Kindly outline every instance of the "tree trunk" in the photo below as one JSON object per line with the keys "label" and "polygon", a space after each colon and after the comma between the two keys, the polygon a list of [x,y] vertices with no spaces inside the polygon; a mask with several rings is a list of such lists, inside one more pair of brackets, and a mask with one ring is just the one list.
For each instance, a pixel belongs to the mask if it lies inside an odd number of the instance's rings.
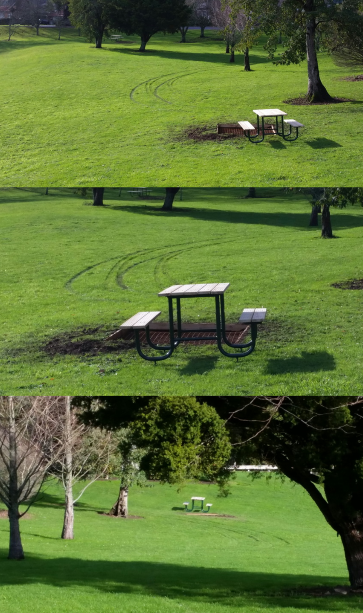
{"label": "tree trunk", "polygon": [[48,186],[45,191],[45,195],[48,195],[49,191],[49,190]]}
{"label": "tree trunk", "polygon": [[331,223],[330,212],[330,208],[328,204],[324,204],[323,206],[322,213],[322,231],[321,236],[324,238],[333,238]]}
{"label": "tree trunk", "polygon": [[62,39],[61,38],[61,29],[59,26],[58,33],[58,40]]}
{"label": "tree trunk", "polygon": [[247,71],[251,71],[250,64],[249,49],[247,46],[244,52],[244,70]]}
{"label": "tree trunk", "polygon": [[103,202],[104,188],[92,188],[93,190],[93,206],[103,206]]}
{"label": "tree trunk", "polygon": [[127,518],[128,514],[128,488],[121,485],[120,487],[119,494],[118,498],[115,504],[109,513],[117,517],[122,517]]}
{"label": "tree trunk", "polygon": [[65,486],[65,510],[63,528],[61,538],[63,539],[72,540],[74,537],[73,531],[74,517],[73,492],[72,487],[73,483],[72,448],[72,426],[71,403],[71,397],[67,396],[65,399],[66,402],[64,420],[65,418],[64,431],[65,466],[65,476],[64,480]]}
{"label": "tree trunk", "polygon": [[318,215],[320,211],[320,205],[316,204],[313,204],[310,218],[309,226],[318,226]]}
{"label": "tree trunk", "polygon": [[36,27],[36,35],[39,36],[39,24],[37,24]]}
{"label": "tree trunk", "polygon": [[230,45],[228,41],[226,43],[226,54],[229,54],[230,52]]}
{"label": "tree trunk", "polygon": [[96,36],[95,43],[95,47],[98,48],[102,48],[102,43],[103,37],[101,34],[100,36]]}
{"label": "tree trunk", "polygon": [[9,396],[8,400],[9,414],[9,506],[8,511],[10,527],[9,552],[8,559],[19,560],[24,559],[24,554],[21,539],[19,524],[18,495],[17,460],[17,444],[15,416],[13,401],[13,397]]}
{"label": "tree trunk", "polygon": [[141,44],[139,50],[140,52],[144,52],[146,48],[146,45],[150,38],[150,36],[144,35],[141,38]]}
{"label": "tree trunk", "polygon": [[182,37],[180,42],[183,43],[187,42],[186,41],[186,34],[188,30],[188,26],[184,27],[182,26],[178,29],[180,29],[181,35]]}
{"label": "tree trunk", "polygon": [[201,32],[200,37],[203,38],[205,37],[204,30],[205,32],[205,26],[201,26]]}
{"label": "tree trunk", "polygon": [[250,187],[247,195],[246,194],[246,198],[255,198],[256,196],[256,188],[252,187]]}
{"label": "tree trunk", "polygon": [[[307,99],[311,102],[322,102],[331,101],[332,99],[320,79],[318,63],[315,44],[316,24],[316,17],[311,13],[307,18],[306,43],[307,60],[308,68],[308,84]],[[313,3],[311,3],[310,11],[314,8]]]}
{"label": "tree trunk", "polygon": [[232,48],[231,46],[230,62],[231,63],[235,63],[235,56],[234,45]]}
{"label": "tree trunk", "polygon": [[172,210],[174,199],[180,188],[166,188],[166,195],[162,209],[163,210]]}
{"label": "tree trunk", "polygon": [[362,527],[357,526],[352,523],[344,526],[340,532],[345,554],[349,575],[350,584],[353,589],[363,588],[363,532]]}

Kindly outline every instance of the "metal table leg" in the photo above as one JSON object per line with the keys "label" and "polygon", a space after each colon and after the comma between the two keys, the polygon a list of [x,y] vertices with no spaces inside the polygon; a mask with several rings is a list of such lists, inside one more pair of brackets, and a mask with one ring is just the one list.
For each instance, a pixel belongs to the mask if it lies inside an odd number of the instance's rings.
{"label": "metal table leg", "polygon": [[220,307],[219,296],[216,296],[216,313],[217,335],[217,342],[218,348],[223,355],[234,358],[244,357],[248,355],[254,351],[257,335],[257,323],[251,323],[251,342],[247,351],[239,353],[230,353],[225,351],[222,346],[222,335],[221,316]]}
{"label": "metal table leg", "polygon": [[155,356],[155,357],[144,354],[141,348],[140,335],[139,331],[138,329],[134,329],[135,338],[137,351],[140,356],[141,357],[146,360],[155,362],[164,360],[168,358],[172,355],[174,348],[173,344],[171,346],[167,352],[167,353],[162,356]]}

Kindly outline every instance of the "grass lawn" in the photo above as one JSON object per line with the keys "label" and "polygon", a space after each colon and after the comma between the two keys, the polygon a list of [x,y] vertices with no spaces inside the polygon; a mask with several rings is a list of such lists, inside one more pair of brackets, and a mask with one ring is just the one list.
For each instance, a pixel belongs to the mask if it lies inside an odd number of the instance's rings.
{"label": "grass lawn", "polygon": [[[354,612],[362,609],[363,597],[313,597],[299,592],[303,587],[332,586],[349,584],[341,543],[302,488],[273,479],[268,485],[264,479],[254,482],[245,474],[239,474],[227,499],[217,497],[217,486],[189,482],[179,494],[175,487],[152,483],[152,487],[140,489],[132,488],[130,492],[130,513],[144,519],[120,520],[98,514],[109,511],[117,496],[118,481],[94,483],[81,499],[75,511],[75,541],[60,540],[63,516],[61,488],[54,486],[46,490],[43,498],[31,510],[31,518],[21,520],[21,529],[26,559],[19,564],[6,560],[8,541],[8,521],[0,518],[0,610],[9,613],[25,613],[35,610],[40,613],[115,613],[173,613],[180,611],[191,613],[224,613],[242,610],[246,613],[257,613],[270,610],[276,613]],[[182,503],[194,495],[205,496],[214,513],[234,516],[230,519],[183,514]]]}
{"label": "grass lawn", "polygon": [[[161,201],[132,200],[125,188],[119,198],[117,189],[106,190],[106,208],[85,206],[84,198],[75,195],[70,188],[51,190],[49,197],[34,189],[4,189],[0,191],[1,241],[1,264],[0,393],[17,395],[40,394],[182,395],[347,394],[362,394],[363,335],[362,291],[336,289],[331,283],[362,278],[363,208],[355,207],[332,211],[332,218],[336,239],[321,240],[318,229],[308,227],[310,207],[305,195],[280,189],[258,189],[259,199],[244,199],[246,189],[184,189],[182,203],[177,198],[174,211],[169,214],[160,211]],[[137,311],[162,310],[160,321],[167,321],[167,301],[156,294],[174,283],[229,282],[230,286],[225,294],[227,323],[236,323],[245,307],[268,307],[268,317],[260,328],[255,353],[237,362],[221,355],[215,345],[200,346],[180,345],[170,359],[155,366],[141,359],[134,349],[113,351],[111,343],[103,353],[79,355],[46,354],[44,346],[55,339],[101,340]],[[183,321],[208,322],[214,319],[214,300],[189,299],[183,302]]]}
{"label": "grass lawn", "polygon": [[[7,26],[0,26],[0,79],[2,91],[1,147],[6,153],[0,160],[1,185],[31,186],[92,185],[149,185],[164,186],[177,183],[187,186],[235,186],[324,185],[354,186],[361,184],[362,132],[362,82],[340,80],[352,74],[352,69],[337,68],[327,54],[319,53],[322,80],[331,95],[351,100],[341,104],[312,106],[290,106],[283,101],[305,93],[307,89],[307,67],[305,62],[298,66],[276,67],[269,61],[261,43],[252,49],[251,61],[253,72],[243,72],[243,55],[238,53],[236,65],[229,64],[220,35],[209,30],[205,39],[200,39],[198,31],[189,31],[186,44],[180,44],[180,34],[153,36],[144,54],[138,53],[139,37],[128,37],[132,44],[119,44],[106,40],[103,49],[97,49],[71,29],[65,31],[61,41],[57,41],[57,31],[41,28],[38,38],[33,29],[19,28],[11,41],[7,42]],[[255,146],[245,138],[225,141],[196,142],[185,137],[185,130],[190,126],[209,126],[214,129],[217,123],[256,119],[253,110],[257,108],[280,108],[305,125],[297,142],[289,143],[278,137],[268,137],[264,143]]]}

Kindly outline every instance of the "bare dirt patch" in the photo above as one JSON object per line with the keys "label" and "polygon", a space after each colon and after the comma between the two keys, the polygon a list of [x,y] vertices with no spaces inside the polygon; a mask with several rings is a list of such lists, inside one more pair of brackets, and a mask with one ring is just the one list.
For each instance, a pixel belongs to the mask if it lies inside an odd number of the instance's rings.
{"label": "bare dirt patch", "polygon": [[233,519],[237,519],[237,517],[235,516],[224,514],[216,514],[208,512],[209,513],[199,512],[189,512],[187,513],[183,513],[181,514],[196,517],[208,517]]}
{"label": "bare dirt patch", "polygon": [[98,355],[104,353],[108,353],[124,351],[134,346],[134,343],[127,343],[122,339],[110,342],[105,340],[106,336],[103,329],[99,327],[95,328],[83,328],[67,333],[57,335],[50,339],[41,349],[50,356],[61,355]]}
{"label": "bare dirt patch", "polygon": [[363,593],[363,588],[353,589],[347,585],[339,585],[334,587],[326,586],[322,586],[314,588],[303,588],[295,590],[289,592],[289,596],[300,596],[323,597],[338,597],[351,596]]}
{"label": "bare dirt patch", "polygon": [[283,101],[285,104],[294,105],[299,105],[297,106],[304,105],[314,106],[317,105],[326,105],[342,103],[347,102],[353,102],[355,101],[350,99],[344,98],[333,98],[329,101],[323,102],[310,102],[305,95],[300,97],[288,99]]}
{"label": "bare dirt patch", "polygon": [[[8,511],[6,510],[0,510],[0,519],[4,519],[8,520]],[[31,515],[33,514],[27,513],[25,515],[20,518],[21,519],[31,519],[35,516]]]}
{"label": "bare dirt patch", "polygon": [[132,515],[128,515],[125,519],[125,517],[116,516],[109,513],[102,512],[98,512],[99,515],[101,515],[116,519],[123,520],[129,520],[135,519],[133,520],[140,519],[145,519],[144,517],[140,516]]}
{"label": "bare dirt patch", "polygon": [[362,290],[363,288],[363,279],[352,279],[354,280],[350,280],[341,282],[334,283],[330,286],[341,289],[358,290]]}
{"label": "bare dirt patch", "polygon": [[363,81],[363,74],[359,75],[353,76],[343,77],[342,76],[341,80],[350,81]]}
{"label": "bare dirt patch", "polygon": [[199,142],[208,141],[224,142],[226,140],[234,139],[242,137],[241,135],[235,134],[218,134],[215,126],[205,125],[200,126],[189,126],[185,128],[180,139],[181,140],[187,139],[192,140]]}

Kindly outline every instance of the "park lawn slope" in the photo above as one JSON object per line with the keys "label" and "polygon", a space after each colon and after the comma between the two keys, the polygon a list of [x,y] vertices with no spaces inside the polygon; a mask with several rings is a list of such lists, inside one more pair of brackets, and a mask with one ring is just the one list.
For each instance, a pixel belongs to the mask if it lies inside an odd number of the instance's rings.
{"label": "park lawn slope", "polygon": [[[59,613],[113,613],[121,610],[127,613],[173,613],[179,609],[193,613],[224,613],[243,610],[249,613],[264,611],[311,612],[326,611],[344,613],[362,610],[362,596],[317,598],[299,593],[302,588],[312,588],[322,585],[329,587],[348,583],[345,561],[340,541],[326,523],[309,497],[300,487],[273,477],[268,484],[265,479],[254,481],[245,474],[238,474],[228,498],[218,498],[217,486],[189,481],[179,493],[176,487],[152,482],[145,488],[130,488],[130,514],[142,519],[121,520],[105,516],[117,497],[118,481],[98,481],[88,489],[75,508],[75,541],[62,541],[60,537],[63,515],[64,494],[59,486],[48,484],[38,502],[32,507],[30,518],[21,520],[21,529],[26,559],[17,565],[6,560],[8,540],[8,523],[6,519],[0,520],[1,555],[0,560],[0,607],[8,613],[24,613],[30,610],[51,613],[56,609]],[[204,496],[215,513],[232,517],[207,517],[183,514],[183,502],[196,495]]]}
{"label": "park lawn slope", "polygon": [[[7,28],[0,25],[0,79],[2,86],[1,146],[6,153],[0,161],[0,184],[21,186],[102,185],[173,185],[176,181],[185,186],[309,185],[360,186],[360,160],[363,154],[361,101],[363,83],[340,80],[353,70],[336,67],[328,55],[319,53],[322,80],[331,95],[350,100],[341,104],[310,106],[289,106],[284,101],[304,94],[307,88],[307,65],[274,66],[267,58],[262,41],[251,50],[252,73],[243,72],[243,54],[238,54],[236,64],[229,64],[219,32],[207,31],[206,39],[200,39],[198,31],[188,32],[187,44],[180,44],[180,34],[153,36],[145,53],[138,53],[138,37],[125,38],[130,44],[116,44],[106,38],[103,49],[97,49],[71,29],[66,29],[59,42],[53,29],[42,29],[38,38],[31,29],[21,28],[8,43]],[[268,137],[264,143],[254,145],[244,138],[199,142],[186,137],[186,131],[192,126],[207,126],[213,131],[218,123],[256,119],[252,109],[280,108],[305,125],[297,142],[289,143],[278,137]]]}
{"label": "park lawn slope", "polygon": [[[362,278],[361,250],[363,227],[363,211],[360,206],[331,211],[335,240],[321,240],[318,228],[308,228],[311,205],[303,194],[281,189],[257,189],[257,199],[244,199],[247,191],[242,189],[183,189],[183,201],[176,200],[172,213],[161,212],[163,190],[153,190],[154,200],[145,201],[132,199],[126,189],[106,189],[106,207],[88,207],[89,201],[64,188],[51,190],[49,197],[34,189],[5,189],[0,192],[0,212],[2,220],[1,287],[2,321],[0,330],[1,394],[57,394],[170,395],[362,394],[362,345],[363,339],[362,290],[338,290],[333,283]],[[225,297],[227,323],[236,323],[243,309],[250,307],[267,307],[267,320],[260,326],[255,353],[237,362],[221,355],[215,345],[202,346],[180,345],[170,359],[155,367],[138,356],[135,349],[113,350],[111,345],[95,351],[93,347],[138,311],[161,310],[160,321],[167,321],[167,301],[157,293],[170,285],[202,282],[230,282]],[[189,299],[182,304],[183,322],[214,322],[214,300]],[[69,350],[67,343],[90,341],[90,348],[78,355]],[[49,342],[57,350],[49,352]]]}

